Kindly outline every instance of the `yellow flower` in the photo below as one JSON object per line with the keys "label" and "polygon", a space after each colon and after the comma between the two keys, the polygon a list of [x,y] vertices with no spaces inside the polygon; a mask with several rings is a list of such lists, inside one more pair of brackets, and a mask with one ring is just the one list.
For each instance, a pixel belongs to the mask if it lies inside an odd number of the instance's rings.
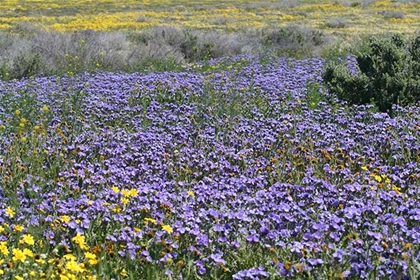
{"label": "yellow flower", "polygon": [[121,207],[117,205],[118,206],[113,207],[111,210],[115,213],[120,213],[122,209],[121,208]]}
{"label": "yellow flower", "polygon": [[173,228],[169,225],[163,225],[162,228],[164,230],[168,233],[169,233],[169,234],[173,232]]}
{"label": "yellow flower", "polygon": [[60,275],[60,280],[69,280],[71,279],[66,276],[67,275],[60,274],[59,277]]}
{"label": "yellow flower", "polygon": [[133,188],[131,190],[130,188],[129,195],[133,197],[139,196],[138,195],[139,193],[137,189]]}
{"label": "yellow flower", "polygon": [[77,257],[71,254],[68,254],[64,255],[64,257],[66,260],[75,261],[77,260]]}
{"label": "yellow flower", "polygon": [[114,192],[114,193],[118,193],[117,194],[121,191],[117,188],[119,187],[113,186],[112,189]]}
{"label": "yellow flower", "polygon": [[60,215],[60,221],[65,223],[69,223],[70,221],[70,217],[66,215],[62,215],[61,217]]}
{"label": "yellow flower", "polygon": [[126,189],[124,189],[120,192],[122,193],[124,197],[130,196],[130,191]]}
{"label": "yellow flower", "polygon": [[151,218],[144,218],[144,222],[147,224],[149,222],[155,224],[157,224],[156,220]]}
{"label": "yellow flower", "polygon": [[125,205],[126,204],[128,204],[130,200],[124,197],[125,198],[121,198],[121,203]]}
{"label": "yellow flower", "polygon": [[33,252],[29,249],[25,248],[24,250],[23,248],[23,253],[27,256],[29,257],[33,257],[34,256]]}
{"label": "yellow flower", "polygon": [[0,241],[0,251],[2,254],[7,256],[9,253],[9,251],[7,247],[7,243],[6,241],[2,241],[1,243]]}
{"label": "yellow flower", "polygon": [[46,105],[42,107],[43,112],[45,113],[49,112],[49,107]]}
{"label": "yellow flower", "polygon": [[361,168],[362,170],[367,171],[368,169],[368,167],[366,166],[362,166]]}
{"label": "yellow flower", "polygon": [[66,263],[66,268],[72,272],[82,272],[85,270],[80,266],[81,265],[77,263],[73,260],[70,261]]}
{"label": "yellow flower", "polygon": [[24,242],[25,243],[29,245],[34,245],[34,240],[33,236],[29,234],[26,234],[22,236],[22,238]]}
{"label": "yellow flower", "polygon": [[125,277],[129,276],[128,275],[125,269],[123,269],[120,273],[121,276]]}
{"label": "yellow flower", "polygon": [[22,250],[18,249],[16,249],[16,248],[12,250],[13,254],[13,258],[12,258],[14,262],[19,261],[24,262],[26,260],[26,256]]}
{"label": "yellow flower", "polygon": [[15,279],[18,280],[24,280],[24,278],[20,276],[15,276]]}
{"label": "yellow flower", "polygon": [[188,195],[192,197],[196,196],[195,195],[193,191],[188,191]]}
{"label": "yellow flower", "polygon": [[15,216],[15,212],[12,208],[8,207],[6,209],[6,213],[9,217],[13,218]]}
{"label": "yellow flower", "polygon": [[77,234],[76,236],[72,238],[72,241],[76,243],[82,250],[87,250],[90,248],[86,245],[85,240],[85,236],[83,235]]}
{"label": "yellow flower", "polygon": [[96,258],[96,255],[92,253],[88,252],[85,252],[85,259],[87,259],[89,263],[89,264],[94,265],[95,265],[99,262]]}
{"label": "yellow flower", "polygon": [[19,232],[23,231],[24,227],[21,225],[16,225],[14,229],[15,231],[19,231]]}

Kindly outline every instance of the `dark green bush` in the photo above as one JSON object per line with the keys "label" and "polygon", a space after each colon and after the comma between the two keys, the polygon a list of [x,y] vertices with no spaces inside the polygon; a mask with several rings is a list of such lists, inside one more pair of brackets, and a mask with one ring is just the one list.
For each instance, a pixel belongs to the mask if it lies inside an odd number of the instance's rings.
{"label": "dark green bush", "polygon": [[392,105],[395,104],[402,106],[412,105],[419,101],[420,97],[420,36],[408,42],[402,35],[396,34],[396,35],[377,37],[370,37],[365,45],[360,48],[355,56],[356,60],[356,69],[350,70],[344,62],[332,62],[327,64],[323,76],[324,82],[331,93],[336,94],[338,98],[348,101],[351,104],[365,104],[373,102],[381,112],[387,112],[392,114]]}

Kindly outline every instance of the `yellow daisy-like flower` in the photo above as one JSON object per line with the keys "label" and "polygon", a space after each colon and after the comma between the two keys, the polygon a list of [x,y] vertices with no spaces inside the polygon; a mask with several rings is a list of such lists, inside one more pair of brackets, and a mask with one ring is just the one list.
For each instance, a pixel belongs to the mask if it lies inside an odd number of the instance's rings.
{"label": "yellow daisy-like flower", "polygon": [[152,218],[144,218],[144,222],[147,224],[149,222],[155,224],[157,224],[156,220]]}
{"label": "yellow daisy-like flower", "polygon": [[121,199],[121,203],[125,205],[129,203],[130,201],[130,200],[124,197],[122,198]]}
{"label": "yellow daisy-like flower", "polygon": [[76,263],[76,262],[72,260],[68,262],[67,262],[65,267],[67,267],[65,268],[72,272],[84,272],[84,268],[81,267],[80,264]]}
{"label": "yellow daisy-like flower", "polygon": [[9,253],[9,251],[7,247],[7,243],[6,241],[2,241],[1,243],[0,241],[0,251],[2,254],[7,256]]}
{"label": "yellow daisy-like flower", "polygon": [[18,280],[24,280],[24,278],[20,276],[15,276],[15,279]]}
{"label": "yellow daisy-like flower", "polygon": [[70,278],[63,274],[58,275],[60,276],[60,280],[70,280]]}
{"label": "yellow daisy-like flower", "polygon": [[85,240],[85,236],[83,235],[77,234],[76,236],[72,238],[72,241],[76,243],[82,250],[88,250],[89,248],[86,244]]}
{"label": "yellow daisy-like flower", "polygon": [[64,258],[64,259],[72,261],[76,261],[77,259],[77,257],[71,254],[67,254],[63,256]]}
{"label": "yellow daisy-like flower", "polygon": [[195,195],[193,191],[188,191],[188,195],[192,197],[196,196]]}
{"label": "yellow daisy-like flower", "polygon": [[69,223],[71,219],[70,218],[70,217],[66,215],[62,215],[61,217],[60,215],[60,221],[64,223]]}
{"label": "yellow daisy-like flower", "polygon": [[129,194],[131,197],[135,197],[139,195],[139,193],[137,189],[133,188],[131,190],[130,188]]}
{"label": "yellow daisy-like flower", "polygon": [[113,185],[112,190],[115,191],[113,192],[118,194],[120,191],[118,187],[114,186]]}
{"label": "yellow daisy-like flower", "polygon": [[130,196],[130,191],[126,189],[123,189],[121,192],[124,197],[126,197]]}
{"label": "yellow daisy-like flower", "polygon": [[8,207],[6,209],[6,215],[7,215],[12,218],[15,216],[15,212],[12,208]]}
{"label": "yellow daisy-like flower", "polygon": [[12,258],[14,262],[19,261],[23,262],[25,261],[27,256],[25,254],[22,250],[15,248],[12,250],[13,254],[13,258]]}
{"label": "yellow daisy-like flower", "polygon": [[173,232],[173,228],[169,225],[163,225],[162,228],[164,230],[168,233],[169,233],[169,234]]}
{"label": "yellow daisy-like flower", "polygon": [[24,230],[24,227],[21,225],[16,225],[14,229],[15,231],[19,231],[20,232]]}
{"label": "yellow daisy-like flower", "polygon": [[34,240],[33,236],[29,234],[26,234],[22,236],[22,238],[23,242],[27,244],[28,245],[34,245]]}
{"label": "yellow daisy-like flower", "polygon": [[24,254],[29,257],[33,257],[34,256],[33,252],[29,249],[28,248],[24,248],[23,251]]}
{"label": "yellow daisy-like flower", "polygon": [[96,255],[92,253],[88,252],[85,252],[85,259],[87,259],[89,264],[92,265],[96,265],[99,261],[97,259]]}

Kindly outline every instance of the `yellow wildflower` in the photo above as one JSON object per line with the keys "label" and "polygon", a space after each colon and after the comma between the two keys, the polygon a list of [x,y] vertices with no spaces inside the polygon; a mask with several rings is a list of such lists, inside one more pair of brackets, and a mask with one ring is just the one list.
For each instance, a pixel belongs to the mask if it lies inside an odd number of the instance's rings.
{"label": "yellow wildflower", "polygon": [[62,215],[61,217],[60,215],[60,221],[65,223],[69,223],[70,221],[70,217],[66,215]]}
{"label": "yellow wildflower", "polygon": [[131,190],[130,188],[129,194],[131,197],[135,197],[139,195],[139,193],[137,189],[133,188]]}
{"label": "yellow wildflower", "polygon": [[82,250],[87,250],[90,248],[86,245],[85,240],[85,236],[83,235],[77,234],[76,236],[72,238],[72,241],[76,243]]}
{"label": "yellow wildflower", "polygon": [[23,251],[24,254],[29,257],[33,257],[34,256],[33,252],[29,249],[28,248],[24,248]]}
{"label": "yellow wildflower", "polygon": [[374,175],[374,179],[379,183],[383,182],[382,181],[382,177],[379,175]]}
{"label": "yellow wildflower", "polygon": [[124,197],[122,198],[121,199],[121,203],[124,204],[124,205],[129,203],[130,201],[130,200]]}
{"label": "yellow wildflower", "polygon": [[15,212],[12,208],[8,207],[6,209],[6,213],[9,217],[13,218],[15,216]]}
{"label": "yellow wildflower", "polygon": [[114,193],[118,193],[117,194],[121,191],[117,188],[119,187],[113,186],[112,189],[114,192]]}
{"label": "yellow wildflower", "polygon": [[125,269],[123,269],[120,273],[121,276],[125,277],[129,276],[128,275]]}
{"label": "yellow wildflower", "polygon": [[126,189],[124,189],[120,192],[122,193],[124,197],[130,196],[130,191]]}
{"label": "yellow wildflower", "polygon": [[70,278],[69,278],[65,275],[63,274],[58,275],[60,276],[60,280],[70,280]]}
{"label": "yellow wildflower", "polygon": [[7,242],[5,241],[1,241],[0,244],[0,251],[2,254],[7,256],[9,253],[9,251],[7,247]]}
{"label": "yellow wildflower", "polygon": [[72,261],[76,261],[77,259],[77,257],[71,254],[67,254],[63,256],[64,258],[64,259]]}
{"label": "yellow wildflower", "polygon": [[188,195],[192,197],[196,196],[195,195],[193,191],[188,191]]}
{"label": "yellow wildflower", "polygon": [[163,225],[162,228],[164,230],[168,233],[169,233],[169,234],[173,232],[173,228],[169,225]]}
{"label": "yellow wildflower", "polygon": [[21,225],[16,225],[14,229],[15,231],[19,231],[19,232],[23,231],[24,227]]}
{"label": "yellow wildflower", "polygon": [[115,213],[120,213],[122,209],[121,208],[121,207],[117,205],[118,206],[113,207],[111,210]]}
{"label": "yellow wildflower", "polygon": [[18,280],[24,280],[24,278],[20,276],[15,276],[15,279]]}
{"label": "yellow wildflower", "polygon": [[34,245],[34,240],[33,236],[29,234],[26,234],[22,236],[22,240],[25,241],[23,242],[29,245]]}
{"label": "yellow wildflower", "polygon": [[80,266],[81,265],[77,263],[73,260],[72,260],[66,263],[66,269],[67,269],[72,272],[82,272],[85,270]]}
{"label": "yellow wildflower", "polygon": [[95,254],[89,252],[85,252],[85,257],[88,261],[90,265],[95,265],[99,262],[98,261]]}
{"label": "yellow wildflower", "polygon": [[157,224],[156,220],[151,218],[144,218],[145,225],[146,224],[149,222],[155,224]]}
{"label": "yellow wildflower", "polygon": [[12,250],[13,254],[13,258],[12,258],[14,262],[19,261],[24,262],[26,260],[26,256],[22,250],[18,249],[16,249],[16,248]]}

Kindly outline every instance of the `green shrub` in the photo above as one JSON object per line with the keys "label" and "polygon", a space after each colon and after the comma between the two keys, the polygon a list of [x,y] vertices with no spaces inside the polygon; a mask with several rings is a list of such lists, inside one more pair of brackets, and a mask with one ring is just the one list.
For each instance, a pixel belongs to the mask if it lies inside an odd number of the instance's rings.
{"label": "green shrub", "polygon": [[392,114],[392,105],[395,104],[402,106],[412,105],[419,101],[420,95],[420,36],[408,42],[402,35],[397,34],[392,36],[370,37],[366,44],[362,45],[355,56],[356,60],[356,69],[351,70],[346,66],[344,62],[331,62],[326,65],[323,76],[324,82],[331,93],[336,94],[338,98],[348,101],[351,104],[365,104],[373,102],[381,112],[387,112]]}
{"label": "green shrub", "polygon": [[42,63],[41,56],[37,53],[33,54],[22,54],[16,57],[13,61],[13,67],[11,73],[11,78],[12,78],[21,79],[19,78],[34,76],[40,73],[42,69]]}

